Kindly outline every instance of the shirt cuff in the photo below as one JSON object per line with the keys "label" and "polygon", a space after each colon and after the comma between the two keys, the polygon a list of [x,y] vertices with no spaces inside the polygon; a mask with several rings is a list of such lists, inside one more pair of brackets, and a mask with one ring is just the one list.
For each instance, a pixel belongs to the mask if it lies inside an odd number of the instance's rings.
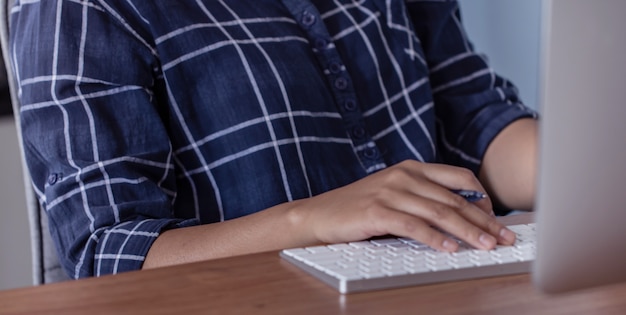
{"label": "shirt cuff", "polygon": [[[140,270],[149,250],[153,243],[160,234],[168,230],[196,225],[200,224],[197,219],[181,220],[157,219],[147,219],[135,221],[125,222],[105,230],[99,238],[93,257],[93,268],[81,268],[87,273],[89,269],[93,270],[93,276],[97,276],[112,274],[129,271]],[[92,276],[91,274],[79,274],[78,277],[88,276]]]}

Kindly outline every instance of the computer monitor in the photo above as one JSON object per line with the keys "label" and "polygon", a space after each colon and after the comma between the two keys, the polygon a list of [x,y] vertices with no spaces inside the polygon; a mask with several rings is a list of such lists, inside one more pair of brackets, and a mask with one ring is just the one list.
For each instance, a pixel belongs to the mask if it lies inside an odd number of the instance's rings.
{"label": "computer monitor", "polygon": [[546,0],[542,60],[542,84],[540,132],[541,137],[536,209],[537,235],[537,257],[532,267],[534,284],[544,292],[557,292],[626,281],[626,147],[626,17],[626,0]]}

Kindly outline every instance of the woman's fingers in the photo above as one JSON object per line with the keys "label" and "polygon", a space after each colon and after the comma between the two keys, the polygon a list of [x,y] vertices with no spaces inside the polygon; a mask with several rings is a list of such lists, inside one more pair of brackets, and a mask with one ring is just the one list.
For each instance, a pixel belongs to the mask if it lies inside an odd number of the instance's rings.
{"label": "woman's fingers", "polygon": [[[515,240],[515,234],[496,220],[492,211],[487,212],[477,204],[479,201],[475,202],[471,202],[456,194],[447,191],[443,191],[439,194],[433,194],[433,196],[444,196],[442,197],[435,197],[434,200],[448,206],[450,211],[453,211],[465,220],[474,226],[486,232],[490,235],[494,237],[497,243],[507,245],[513,244]],[[456,231],[450,229],[450,225],[444,226],[441,221],[435,219],[432,223],[456,235]],[[491,238],[483,236],[481,244],[491,244]],[[488,202],[487,207],[491,208],[491,203]],[[430,207],[435,207],[438,205],[433,205]],[[457,226],[453,224],[452,226]]]}
{"label": "woman's fingers", "polygon": [[435,229],[423,219],[405,212],[399,211],[390,211],[383,214],[375,214],[376,220],[371,222],[376,225],[373,229],[380,232],[380,235],[389,234],[413,239],[440,251],[455,252],[458,248],[458,244],[455,239]]}
{"label": "woman's fingers", "polygon": [[[428,181],[438,185],[422,186],[413,186],[415,189],[415,193],[423,195],[454,207],[458,207],[462,202],[464,198],[446,190],[471,190],[483,193],[486,191],[479,181],[470,170],[464,168],[451,166],[442,164],[427,164],[408,160],[397,165],[411,175],[415,179]],[[494,215],[491,199],[488,197],[474,202],[475,205],[489,215]],[[425,186],[435,190],[424,191]]]}
{"label": "woman's fingers", "polygon": [[[459,187],[463,187],[480,192],[484,189],[470,171],[460,168],[437,164],[426,164],[413,161],[404,161],[388,176],[391,182],[404,183],[403,188],[407,195],[402,198],[398,196],[388,196],[390,201],[398,203],[392,208],[402,211],[408,211],[416,215],[427,219],[430,223],[458,236],[465,241],[479,248],[487,247],[492,248],[497,243],[511,245],[515,240],[515,234],[507,229],[494,219],[491,201],[487,198],[472,202],[453,192],[449,187],[456,183]],[[443,213],[450,212],[450,217],[455,218],[454,213],[458,215],[452,223],[446,224],[437,212]],[[428,217],[435,211],[434,217]],[[482,233],[473,227],[480,229]]]}
{"label": "woman's fingers", "polygon": [[[493,217],[484,213],[481,209],[461,198],[456,204],[452,205],[415,195],[409,192],[399,192],[390,198],[386,206],[390,211],[405,212],[410,216],[421,219],[428,226],[434,226],[451,234],[477,248],[486,249],[491,249],[498,244],[512,244],[515,240],[515,234],[507,229]],[[422,239],[420,234],[415,232],[415,235],[408,236],[439,249],[442,245],[431,242],[428,238]],[[398,231],[390,231],[391,234],[397,234]],[[406,229],[399,232],[408,233]]]}
{"label": "woman's fingers", "polygon": [[510,230],[505,226],[501,223],[496,220],[494,216],[488,216],[481,212],[476,209],[470,209],[473,207],[464,207],[459,210],[459,214],[465,218],[468,222],[478,227],[487,232],[495,237],[498,243],[505,245],[510,245],[514,243],[516,239],[516,234]]}
{"label": "woman's fingers", "polygon": [[310,230],[317,239],[324,242],[335,242],[352,241],[385,234],[391,234],[413,238],[438,250],[453,251],[458,248],[458,244],[450,235],[454,236],[477,248],[484,249],[492,249],[498,244],[513,244],[516,235],[507,229],[492,216],[491,203],[488,198],[474,202],[470,202],[450,190],[461,189],[485,191],[471,172],[461,168],[434,164],[406,161],[374,174],[354,183],[304,201],[307,209],[305,217],[309,218],[303,227]]}

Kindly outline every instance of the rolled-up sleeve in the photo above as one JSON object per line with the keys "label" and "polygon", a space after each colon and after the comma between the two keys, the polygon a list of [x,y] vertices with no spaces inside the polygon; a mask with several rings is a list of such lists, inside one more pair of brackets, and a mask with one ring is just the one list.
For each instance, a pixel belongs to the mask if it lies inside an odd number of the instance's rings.
{"label": "rolled-up sleeve", "polygon": [[51,231],[63,268],[73,278],[107,274],[140,269],[150,246],[163,230],[197,224],[197,220],[174,218],[171,205],[176,196],[176,176],[170,143],[164,122],[167,107],[155,101],[162,80],[155,75],[158,65],[152,45],[142,38],[140,30],[130,29],[121,16],[114,16],[107,8],[88,1],[50,1],[18,3],[12,11],[10,49],[19,85],[21,124],[24,141],[25,155],[35,190],[48,215]]}
{"label": "rolled-up sleeve", "polygon": [[462,25],[458,3],[454,1],[436,1],[406,0],[407,5],[418,36],[422,44],[429,68],[438,126],[440,154],[444,162],[462,166],[470,169],[477,173],[488,145],[502,129],[517,119],[528,117],[536,117],[536,113],[524,105],[519,98],[517,90],[510,82],[496,74],[488,65],[485,57],[476,52],[468,38]]}

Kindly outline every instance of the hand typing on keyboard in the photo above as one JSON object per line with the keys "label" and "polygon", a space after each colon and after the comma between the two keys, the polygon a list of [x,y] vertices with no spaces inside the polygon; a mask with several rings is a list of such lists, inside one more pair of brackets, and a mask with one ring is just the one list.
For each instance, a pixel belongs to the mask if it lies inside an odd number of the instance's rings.
{"label": "hand typing on keyboard", "polygon": [[460,280],[530,272],[530,263],[535,259],[536,245],[535,223],[515,225],[509,228],[519,235],[514,246],[498,246],[491,250],[485,251],[472,248],[460,240],[460,246],[458,251],[451,253],[437,251],[417,241],[406,238],[386,238],[355,242],[332,244],[321,246],[288,249],[281,251],[281,257],[328,284],[345,293]]}
{"label": "hand typing on keyboard", "polygon": [[450,189],[469,189],[479,191],[486,191],[469,170],[445,165],[405,161],[346,186],[311,198],[294,202],[292,210],[293,218],[309,231],[303,231],[308,240],[303,243],[317,242],[334,243],[353,241],[389,234],[417,240],[437,250],[450,252],[457,251],[459,244],[453,236],[478,249],[492,249],[498,244],[509,245],[515,243],[515,234],[495,220],[489,198],[472,203],[451,192]]}

